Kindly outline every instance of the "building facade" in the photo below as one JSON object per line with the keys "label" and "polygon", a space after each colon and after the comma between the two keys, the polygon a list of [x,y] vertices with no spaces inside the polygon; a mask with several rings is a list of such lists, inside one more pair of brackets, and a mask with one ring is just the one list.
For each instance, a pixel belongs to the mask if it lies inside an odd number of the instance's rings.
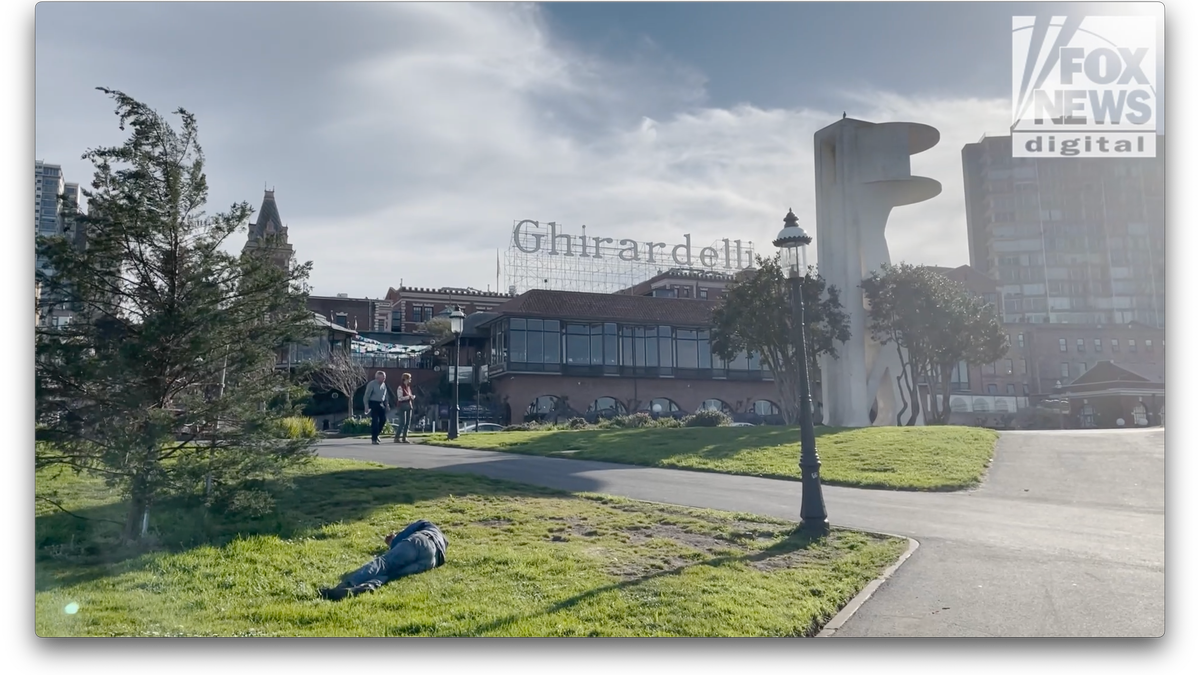
{"label": "building facade", "polygon": [[390,288],[384,298],[389,304],[386,322],[380,322],[379,330],[400,334],[420,333],[421,325],[437,316],[448,314],[456,306],[468,315],[478,312],[490,311],[513,298],[513,294],[484,291],[468,288],[455,288],[443,287],[438,289],[402,286],[398,288]]}
{"label": "building facade", "polygon": [[[61,232],[61,204],[60,196],[65,192],[65,182],[61,166],[47,163],[41,160],[35,160],[35,196],[34,223],[36,236],[55,236]],[[35,256],[36,269],[47,270],[47,262],[42,256]]]}
{"label": "building facade", "polygon": [[1013,158],[1010,137],[986,137],[963,148],[962,156],[971,267],[998,281],[1001,309],[1007,323],[1100,325],[1136,323],[1165,328],[1165,138],[1159,135],[1156,158]]}
{"label": "building facade", "polygon": [[[1077,380],[1099,364],[1114,361],[1134,367],[1152,382],[1165,386],[1165,329],[1137,323],[1120,324],[1024,323],[1009,321],[1001,324],[1009,338],[1009,351],[1003,358],[993,363],[978,365],[959,364],[951,376],[951,415],[948,422],[954,424],[972,424],[984,417],[990,426],[1004,415],[1018,412],[1056,395],[1060,388]],[[961,283],[972,293],[994,304],[998,299],[999,284],[969,266],[954,269],[938,268],[946,276]]]}
{"label": "building facade", "polygon": [[708,270],[698,270],[677,268],[664,272],[634,286],[617,292],[624,295],[679,298],[683,299],[718,300],[723,297],[727,289],[736,279],[736,275]]}
{"label": "building facade", "polygon": [[494,315],[477,328],[487,352],[489,381],[496,395],[508,402],[514,422],[551,416],[602,416],[642,411],[680,416],[704,409],[716,409],[765,421],[780,420],[779,394],[770,372],[757,356],[745,353],[728,362],[712,353],[709,330],[715,301],[635,295],[531,290],[494,309]]}

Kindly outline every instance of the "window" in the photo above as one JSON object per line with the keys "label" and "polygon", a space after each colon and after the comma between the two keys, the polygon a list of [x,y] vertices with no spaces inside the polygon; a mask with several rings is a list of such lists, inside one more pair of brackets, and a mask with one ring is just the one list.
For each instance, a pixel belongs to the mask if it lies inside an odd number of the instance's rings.
{"label": "window", "polygon": [[1085,346],[1084,339],[1080,338],[1076,340],[1076,346],[1077,352],[1082,353],[1086,351]]}
{"label": "window", "polygon": [[1025,349],[1025,333],[1017,333],[1017,344],[1019,349]]}
{"label": "window", "polygon": [[1093,338],[1093,348],[1096,353],[1102,353],[1102,340],[1099,338]]}
{"label": "window", "polygon": [[672,333],[672,328],[668,326],[661,326],[658,328],[659,364],[659,368],[670,368],[674,367],[674,359]]}
{"label": "window", "polygon": [[1023,375],[1027,374],[1028,370],[1027,365],[1027,360],[1023,359],[1019,362],[1020,366],[1019,374]]}
{"label": "window", "polygon": [[1004,375],[1012,375],[1014,368],[1013,369],[1014,363],[1012,359],[1005,359],[1005,366]]}
{"label": "window", "polygon": [[966,361],[960,361],[957,365],[951,372],[951,376],[950,381],[952,390],[958,391],[969,390],[970,386],[969,373],[968,367]]}
{"label": "window", "polygon": [[983,364],[982,369],[982,374],[986,376],[992,376],[996,375],[996,365],[993,361],[993,363],[989,363]]}
{"label": "window", "polygon": [[568,324],[566,330],[566,365],[581,366],[590,364],[590,332],[588,326],[579,324]]}
{"label": "window", "polygon": [[403,332],[403,313],[399,310],[392,310],[391,315],[391,332]]}
{"label": "window", "polygon": [[560,356],[561,340],[558,320],[514,319],[510,321],[510,334],[509,338],[511,361],[519,363],[542,364],[561,364]]}
{"label": "window", "polygon": [[1087,364],[1083,362],[1080,362],[1076,364],[1077,366],[1077,377],[1082,377],[1087,371]]}
{"label": "window", "polygon": [[1145,342],[1145,350],[1148,354],[1153,352],[1153,340],[1147,339]]}
{"label": "window", "polygon": [[1006,385],[1006,393],[1009,395],[1015,395],[1016,393],[1015,385],[1010,383]]}
{"label": "window", "polygon": [[634,366],[634,329],[631,327],[622,327],[620,331],[621,337],[621,358],[620,360],[621,366],[628,367]]}
{"label": "window", "polygon": [[527,345],[527,321],[524,319],[517,319],[515,318],[510,320],[509,341],[509,357],[511,362],[518,363],[526,363],[528,354]]}
{"label": "window", "polygon": [[763,417],[781,415],[781,409],[774,403],[765,399],[761,399],[754,402],[753,407],[753,412]]}
{"label": "window", "polygon": [[1111,339],[1111,349],[1113,353],[1119,353],[1119,339]]}
{"label": "window", "polygon": [[697,331],[691,330],[678,330],[676,333],[677,367],[685,369],[695,369],[699,368],[698,361]]}
{"label": "window", "polygon": [[1023,395],[1028,396],[1029,394],[1029,385],[1027,384],[1023,384]]}
{"label": "window", "polygon": [[604,363],[604,353],[603,346],[604,328],[603,324],[594,324],[589,327],[590,337],[590,342],[589,359],[590,365],[597,366],[602,366]]}
{"label": "window", "polygon": [[996,384],[989,384],[987,388],[989,394],[994,395],[998,393],[998,388]]}
{"label": "window", "polygon": [[617,325],[614,323],[607,323],[603,325],[604,345],[604,365],[609,366],[618,366],[618,336]]}
{"label": "window", "polygon": [[1059,342],[1059,351],[1065,353],[1067,350],[1067,342],[1066,338],[1060,338],[1058,342]]}
{"label": "window", "polygon": [[700,288],[698,291],[698,295],[699,299],[708,299],[708,288]]}
{"label": "window", "polygon": [[713,369],[713,358],[711,350],[709,330],[697,331],[698,368],[703,369]]}
{"label": "window", "polygon": [[1066,362],[1062,362],[1060,365],[1060,376],[1062,379],[1066,379],[1070,377],[1070,364]]}
{"label": "window", "polygon": [[1136,340],[1132,339],[1128,339],[1128,349],[1130,353],[1137,353],[1137,345]]}

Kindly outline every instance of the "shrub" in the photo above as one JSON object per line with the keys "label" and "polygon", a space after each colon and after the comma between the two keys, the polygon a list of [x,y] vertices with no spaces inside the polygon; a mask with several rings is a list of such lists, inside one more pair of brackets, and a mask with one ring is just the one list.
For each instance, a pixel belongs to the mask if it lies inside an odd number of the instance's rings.
{"label": "shrub", "polygon": [[674,417],[662,417],[654,422],[654,426],[664,428],[680,428],[684,426],[683,422],[681,420]]}
{"label": "shrub", "polygon": [[[347,418],[342,422],[340,430],[343,435],[355,435],[370,434],[371,428],[371,420],[368,418]],[[393,434],[393,430],[390,422],[385,422],[384,428],[381,432],[381,436],[388,436]]]}
{"label": "shrub", "polygon": [[589,423],[583,418],[576,417],[569,420],[566,426],[570,429],[574,430],[587,428]]}
{"label": "shrub", "polygon": [[640,428],[654,426],[656,421],[647,413],[643,412],[639,412],[631,415],[623,415],[613,418],[611,426],[619,428]]}
{"label": "shrub", "polygon": [[708,427],[727,426],[732,423],[730,416],[721,411],[715,410],[703,410],[685,417],[683,421],[683,426],[688,427]]}
{"label": "shrub", "polygon": [[620,424],[619,424],[614,417],[613,419],[602,419],[598,421],[595,425],[595,429],[603,429],[622,428]]}
{"label": "shrub", "polygon": [[310,417],[299,416],[285,418],[279,421],[280,433],[283,437],[290,439],[317,438],[318,432],[314,420]]}

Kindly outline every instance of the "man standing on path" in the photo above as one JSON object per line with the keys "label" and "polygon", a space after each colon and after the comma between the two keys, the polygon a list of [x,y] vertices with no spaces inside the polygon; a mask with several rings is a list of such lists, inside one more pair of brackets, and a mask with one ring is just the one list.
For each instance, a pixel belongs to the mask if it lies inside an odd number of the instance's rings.
{"label": "man standing on path", "polygon": [[385,384],[386,373],[381,370],[376,373],[375,379],[367,384],[364,390],[363,397],[364,409],[369,410],[371,419],[371,442],[376,445],[380,444],[379,436],[384,427],[386,420],[386,411],[389,393]]}

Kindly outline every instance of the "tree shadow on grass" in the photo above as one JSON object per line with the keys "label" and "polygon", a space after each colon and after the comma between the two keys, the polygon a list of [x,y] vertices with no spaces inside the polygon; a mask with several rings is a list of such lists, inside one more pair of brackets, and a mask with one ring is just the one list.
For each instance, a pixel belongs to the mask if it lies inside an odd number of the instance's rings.
{"label": "tree shadow on grass", "polygon": [[[508,446],[490,448],[514,453],[558,457],[568,457],[657,467],[662,460],[681,455],[694,455],[711,459],[730,458],[748,450],[794,443],[799,449],[799,432],[797,427],[735,427],[668,429],[609,429],[578,431],[540,431],[528,441]],[[816,427],[815,432],[817,436],[842,432],[847,429],[831,427]],[[505,438],[504,431],[490,436],[499,443]]]}
{"label": "tree shadow on grass", "polygon": [[[610,592],[626,590],[658,579],[680,575],[689,569],[700,567],[718,567],[732,563],[755,563],[809,548],[823,540],[823,536],[809,534],[797,528],[783,539],[762,551],[737,555],[722,555],[694,563],[651,573],[637,578],[626,580],[590,590],[552,604],[539,611],[512,615],[473,626],[466,635],[473,636],[483,636],[508,627],[518,622],[571,609],[583,602]],[[389,630],[389,635],[415,634],[423,631],[424,626],[410,625]],[[816,621],[806,629],[815,634]]]}
{"label": "tree shadow on grass", "polygon": [[504,497],[563,497],[566,493],[536,486],[517,484],[479,476],[401,468],[357,469],[300,475],[286,482],[268,481],[261,486],[275,499],[276,509],[260,516],[219,513],[205,507],[199,498],[172,498],[151,508],[151,541],[137,546],[121,544],[120,533],[129,505],[126,501],[66,512],[58,511],[35,517],[35,586],[38,591],[85,582],[130,571],[130,562],[151,551],[176,553],[202,546],[221,547],[238,538],[266,535],[289,539],[299,536],[319,536],[318,529],[330,524],[363,520],[378,509],[439,499],[451,495],[478,495]]}

